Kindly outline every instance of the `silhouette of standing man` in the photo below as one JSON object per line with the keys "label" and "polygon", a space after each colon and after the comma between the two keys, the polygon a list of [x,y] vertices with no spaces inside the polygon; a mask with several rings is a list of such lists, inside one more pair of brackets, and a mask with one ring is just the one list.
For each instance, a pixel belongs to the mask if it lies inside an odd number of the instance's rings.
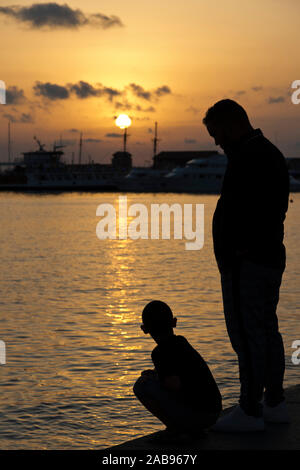
{"label": "silhouette of standing man", "polygon": [[[217,422],[214,429],[221,432],[263,431],[265,421],[278,422],[289,422],[283,388],[283,381],[285,365],[284,350],[281,334],[279,333],[276,313],[282,276],[286,261],[285,248],[283,243],[285,215],[288,209],[289,189],[289,177],[285,159],[281,152],[264,136],[261,130],[252,128],[246,112],[238,103],[228,98],[218,102],[207,111],[203,121],[210,135],[226,154],[228,161],[220,197],[213,218],[213,232],[214,250],[221,278],[224,312],[227,329],[232,346],[238,357],[241,387],[239,405],[231,412]],[[265,393],[263,405],[261,402],[264,389]]]}

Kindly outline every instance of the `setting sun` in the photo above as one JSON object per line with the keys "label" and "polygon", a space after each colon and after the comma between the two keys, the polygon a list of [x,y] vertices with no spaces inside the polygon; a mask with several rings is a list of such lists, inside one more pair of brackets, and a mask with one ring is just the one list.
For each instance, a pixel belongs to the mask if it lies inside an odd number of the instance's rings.
{"label": "setting sun", "polygon": [[130,126],[132,121],[131,120],[126,114],[120,114],[115,121],[116,126],[117,126],[122,129],[124,129]]}

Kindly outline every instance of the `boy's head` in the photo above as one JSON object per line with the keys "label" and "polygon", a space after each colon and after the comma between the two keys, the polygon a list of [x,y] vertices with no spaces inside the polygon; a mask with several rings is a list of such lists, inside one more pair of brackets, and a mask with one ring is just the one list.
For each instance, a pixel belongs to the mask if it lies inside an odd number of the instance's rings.
{"label": "boy's head", "polygon": [[145,306],[142,313],[142,317],[143,323],[141,327],[145,334],[149,334],[156,340],[173,334],[173,328],[176,327],[177,320],[174,316],[169,306],[165,303],[161,301],[156,300],[152,301]]}

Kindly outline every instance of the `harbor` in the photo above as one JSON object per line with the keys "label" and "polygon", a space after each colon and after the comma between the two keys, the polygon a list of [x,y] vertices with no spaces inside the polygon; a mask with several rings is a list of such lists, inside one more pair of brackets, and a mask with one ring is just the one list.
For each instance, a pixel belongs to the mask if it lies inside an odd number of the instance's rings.
{"label": "harbor", "polygon": [[1,252],[0,289],[0,454],[10,463],[71,467],[73,463],[92,469],[110,465],[131,468],[148,465],[211,466],[226,466],[225,459],[240,466],[257,466],[282,454],[286,464],[300,447],[300,320],[300,58],[290,50],[299,40],[300,1],[232,1],[209,2],[192,0],[168,2],[72,0],[8,0],[0,6],[1,71],[0,80],[0,238]]}
{"label": "harbor", "polygon": [[[90,159],[88,163],[82,163],[82,134],[80,135],[78,164],[72,159],[72,163],[63,162],[64,153],[62,149],[63,145],[54,144],[52,149],[48,149],[35,137],[38,149],[24,152],[23,156],[12,161],[9,154],[8,162],[0,162],[0,191],[89,191],[100,192],[104,191],[167,193],[220,194],[227,163],[226,155],[213,150],[181,151],[162,151],[157,154],[157,123],[155,123],[155,135],[153,141],[153,154],[152,165],[147,167],[133,167],[132,162],[132,155],[127,150],[127,136],[126,127],[123,136],[123,150],[114,152],[111,163],[97,163]],[[300,158],[287,159],[290,177],[290,192],[300,192]]]}

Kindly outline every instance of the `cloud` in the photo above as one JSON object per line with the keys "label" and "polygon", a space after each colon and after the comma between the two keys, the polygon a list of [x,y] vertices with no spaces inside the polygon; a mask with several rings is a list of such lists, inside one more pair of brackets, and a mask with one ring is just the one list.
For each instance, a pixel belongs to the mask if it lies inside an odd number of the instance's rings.
{"label": "cloud", "polygon": [[232,94],[234,100],[235,99],[236,99],[240,97],[241,96],[246,94],[246,91],[244,90],[239,90],[235,91],[231,91],[228,93]]}
{"label": "cloud", "polygon": [[88,138],[83,140],[85,141],[83,142],[88,143],[99,143],[104,141],[102,139],[92,138]]}
{"label": "cloud", "polygon": [[109,16],[111,17],[98,13],[97,14],[93,14],[89,16],[89,23],[94,26],[98,27],[102,27],[103,29],[107,29],[114,26],[118,26],[122,27],[124,25],[123,24],[120,19],[117,16],[113,15]]}
{"label": "cloud", "polygon": [[[94,85],[83,80],[80,80],[76,83],[68,83],[61,85],[56,83],[36,81],[32,89],[35,96],[44,98],[39,104],[38,100],[30,105],[33,110],[38,107],[49,113],[51,108],[50,102],[65,101],[72,98],[72,95],[81,100],[91,98],[105,98],[114,105],[115,110],[121,110],[126,112],[131,111],[135,111],[138,113],[152,113],[156,112],[156,108],[152,104],[145,107],[137,103],[131,103],[128,99],[127,93],[130,90],[138,96],[149,101],[153,100],[156,104],[163,95],[171,93],[170,87],[164,85],[151,91],[146,91],[142,86],[132,83],[129,85],[125,86],[123,90],[119,90],[109,86],[105,86],[100,83]],[[8,94],[8,103],[15,103],[20,102],[25,99],[23,91],[15,87],[11,87]],[[69,132],[78,132],[78,130],[69,130]],[[144,121],[149,118],[144,117]],[[122,98],[119,100],[116,98]]]}
{"label": "cloud", "polygon": [[15,123],[33,123],[34,121],[32,115],[31,115],[28,113],[23,113],[19,115],[19,116],[8,113],[6,113],[2,115],[4,116],[3,117],[9,120],[10,122]]}
{"label": "cloud", "polygon": [[157,99],[167,94],[172,94],[171,90],[168,86],[164,85],[155,89],[151,91],[146,91],[143,87],[139,85],[134,83],[130,83],[127,89],[130,90],[133,95],[139,98],[146,99],[144,100],[151,101]]}
{"label": "cloud", "polygon": [[152,99],[152,95],[151,92],[144,90],[145,89],[141,86],[134,83],[131,83],[128,88],[129,88],[134,95],[140,98],[142,98],[149,101]]}
{"label": "cloud", "polygon": [[120,96],[124,93],[118,90],[108,87],[103,87],[101,91],[101,95],[102,94],[108,97],[109,100],[112,101],[114,97],[119,96]]}
{"label": "cloud", "polygon": [[7,119],[13,123],[17,122],[17,118],[13,115],[9,113],[4,113],[3,116],[6,120]]}
{"label": "cloud", "polygon": [[134,119],[136,121],[148,121],[151,119],[148,117],[141,117],[135,116]]}
{"label": "cloud", "polygon": [[197,108],[193,106],[191,106],[185,110],[188,112],[191,112],[196,115],[201,112],[201,109]]}
{"label": "cloud", "polygon": [[58,147],[59,145],[66,146],[72,146],[76,144],[78,142],[74,139],[61,139],[59,140],[55,143]]}
{"label": "cloud", "polygon": [[49,99],[53,101],[56,100],[68,99],[69,97],[69,93],[68,89],[64,86],[61,86],[56,84],[52,84],[48,82],[44,83],[37,81],[33,89],[36,96],[42,96]]}
{"label": "cloud", "polygon": [[108,133],[104,136],[111,138],[122,138],[123,136],[122,134],[114,133]]}
{"label": "cloud", "polygon": [[6,104],[12,104],[14,105],[22,103],[25,101],[24,91],[16,86],[9,86],[6,90]]}
{"label": "cloud", "polygon": [[106,96],[111,102],[114,97],[122,95],[122,92],[119,91],[110,87],[106,87],[101,85],[97,87],[92,85],[87,82],[81,80],[77,83],[73,84],[69,83],[65,85],[60,85],[47,82],[43,83],[38,81],[33,88],[35,95],[42,96],[51,100],[62,100],[70,98],[70,94],[75,94],[77,98],[82,99],[93,97]]}
{"label": "cloud", "polygon": [[119,102],[115,102],[115,109],[126,110],[131,110],[132,108],[132,103],[131,105],[128,101],[124,102],[123,103],[118,101]]}
{"label": "cloud", "polygon": [[146,108],[141,107],[143,106],[138,105],[134,105],[128,102],[129,101],[121,102],[117,101],[116,103],[115,101],[115,109],[126,111],[131,110],[141,112],[155,112],[156,110],[153,106],[149,106]]}
{"label": "cloud", "polygon": [[185,138],[184,141],[185,144],[193,144],[197,143],[197,140],[195,139]]}
{"label": "cloud", "polygon": [[283,96],[280,96],[276,97],[270,97],[268,98],[268,102],[269,104],[273,104],[280,103],[285,101],[285,98]]}
{"label": "cloud", "polygon": [[168,86],[164,85],[165,86],[158,87],[154,92],[156,96],[160,97],[167,94],[171,94],[171,90]]}
{"label": "cloud", "polygon": [[131,105],[126,98],[126,92],[129,91],[135,96],[150,102],[153,99],[157,99],[172,92],[166,84],[151,91],[146,91],[142,86],[135,83],[131,83],[122,91],[118,90],[115,88],[105,86],[100,83],[98,83],[96,87],[82,80],[77,83],[73,84],[69,83],[67,86],[71,93],[75,93],[78,98],[87,98],[91,96],[105,96],[112,102],[117,97],[124,97],[124,101],[118,101],[114,104],[116,109],[134,109],[137,111],[142,111],[151,112],[156,110],[152,107],[143,109],[138,105]]}
{"label": "cloud", "polygon": [[149,108],[143,108],[139,105],[136,105],[134,108],[134,110],[144,112],[154,112],[157,110],[152,106],[147,107]]}
{"label": "cloud", "polygon": [[96,88],[92,85],[84,81],[80,81],[76,84],[68,84],[68,87],[70,91],[75,93],[78,98],[83,99],[93,96],[98,96],[101,94],[101,90],[100,90]]}
{"label": "cloud", "polygon": [[28,113],[22,113],[21,117],[20,118],[19,122],[26,123],[33,123],[34,121],[33,122],[33,117]]}
{"label": "cloud", "polygon": [[79,130],[75,128],[72,128],[68,130],[68,132],[73,133],[78,133],[79,131]]}
{"label": "cloud", "polygon": [[[105,86],[100,83],[93,85],[85,81],[81,80],[76,83],[68,83],[64,85],[60,85],[48,82],[43,83],[39,81],[36,82],[33,88],[34,94],[37,96],[41,96],[53,101],[58,100],[64,100],[70,98],[73,93],[78,99],[86,99],[92,97],[106,97],[110,102],[114,102],[115,109],[124,110],[132,110],[140,112],[155,112],[156,110],[152,105],[145,108],[138,104],[133,104],[129,102],[126,95],[129,90],[137,97],[149,101],[153,100],[156,102],[164,95],[171,93],[171,91],[169,87],[165,85],[157,88],[151,91],[146,91],[142,86],[132,83],[126,87],[121,91],[112,87]],[[119,98],[123,98],[122,101],[115,101],[115,98]]]}
{"label": "cloud", "polygon": [[71,92],[75,93],[77,97],[81,99],[85,99],[90,97],[94,97],[105,96],[111,101],[116,97],[122,95],[122,92],[111,87],[107,87],[100,84],[96,87],[82,80],[75,84],[68,84],[67,86],[70,91]]}
{"label": "cloud", "polygon": [[[67,146],[71,145],[70,146],[74,145],[78,143],[78,141],[74,139],[63,139],[58,141],[58,145],[63,144],[61,145]],[[102,139],[92,138],[86,138],[82,140],[85,143],[99,143],[104,141]],[[77,131],[76,128],[75,131]]]}
{"label": "cloud", "polygon": [[0,14],[19,22],[27,24],[30,28],[35,29],[76,29],[85,26],[91,26],[100,29],[107,29],[116,26],[122,27],[123,25],[121,21],[116,15],[109,16],[99,13],[88,15],[84,14],[80,9],[73,9],[66,4],[60,5],[54,2],[47,3],[36,3],[29,6],[12,6],[0,7]]}
{"label": "cloud", "polygon": [[251,89],[256,92],[260,91],[264,88],[261,86],[253,86]]}

